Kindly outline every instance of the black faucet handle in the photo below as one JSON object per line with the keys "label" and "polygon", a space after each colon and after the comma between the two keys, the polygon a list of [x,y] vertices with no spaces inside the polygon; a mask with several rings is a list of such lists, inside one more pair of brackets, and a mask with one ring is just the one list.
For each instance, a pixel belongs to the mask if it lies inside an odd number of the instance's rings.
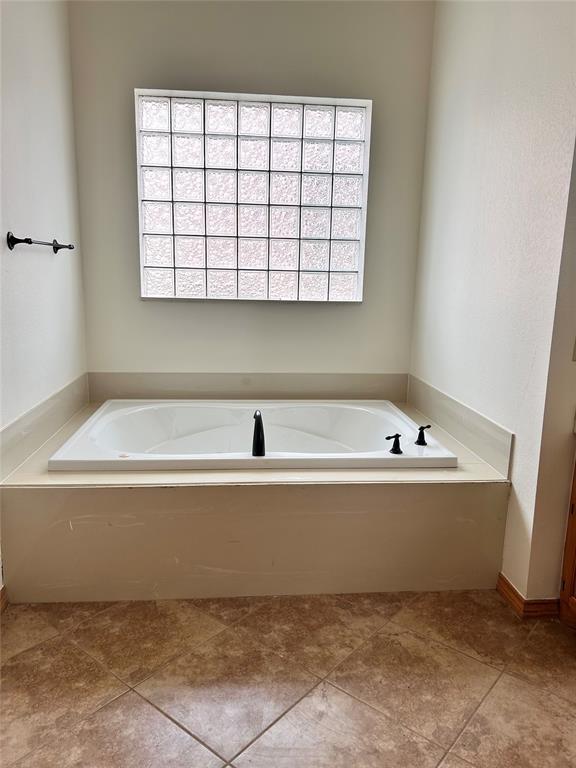
{"label": "black faucet handle", "polygon": [[401,434],[397,433],[386,437],[386,440],[394,440],[393,445],[389,453],[396,454],[402,454],[403,452],[400,447],[400,442]]}
{"label": "black faucet handle", "polygon": [[252,453],[253,456],[265,456],[265,441],[264,426],[262,416],[260,410],[256,410],[253,417],[255,422],[253,434]]}
{"label": "black faucet handle", "polygon": [[418,427],[418,437],[414,444],[421,446],[426,446],[427,444],[425,437],[425,430],[430,429],[431,425],[427,425]]}

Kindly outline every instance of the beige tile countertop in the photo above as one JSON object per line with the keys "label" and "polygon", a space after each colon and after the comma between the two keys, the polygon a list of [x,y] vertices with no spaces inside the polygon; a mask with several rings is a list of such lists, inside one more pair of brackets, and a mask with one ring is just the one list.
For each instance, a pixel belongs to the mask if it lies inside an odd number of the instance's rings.
{"label": "beige tile countertop", "polygon": [[49,457],[65,442],[101,404],[93,403],[80,411],[6,478],[1,485],[9,487],[25,487],[124,486],[232,485],[275,484],[341,484],[386,483],[446,483],[509,482],[506,478],[494,468],[417,410],[405,403],[395,404],[417,423],[432,423],[435,438],[458,457],[459,463],[456,468],[376,469],[322,469],[274,470],[265,469],[251,470],[167,470],[145,471],[96,471],[74,472],[48,471],[47,465]]}

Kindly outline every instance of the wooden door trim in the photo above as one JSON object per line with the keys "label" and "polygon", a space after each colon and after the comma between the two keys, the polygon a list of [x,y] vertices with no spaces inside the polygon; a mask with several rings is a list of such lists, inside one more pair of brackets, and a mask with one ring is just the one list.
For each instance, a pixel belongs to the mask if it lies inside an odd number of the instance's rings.
{"label": "wooden door trim", "polygon": [[576,627],[576,466],[575,464],[566,536],[562,573],[562,578],[560,598],[560,615],[563,621]]}

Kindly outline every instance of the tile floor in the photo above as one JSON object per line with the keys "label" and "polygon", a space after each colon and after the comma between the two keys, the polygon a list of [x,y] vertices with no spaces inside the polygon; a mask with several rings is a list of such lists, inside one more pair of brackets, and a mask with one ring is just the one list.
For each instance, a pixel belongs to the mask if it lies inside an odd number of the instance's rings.
{"label": "tile floor", "polygon": [[339,768],[576,768],[576,633],[553,621],[520,622],[494,591],[158,601],[160,602],[21,605],[9,606],[2,616],[0,765],[21,768]]}

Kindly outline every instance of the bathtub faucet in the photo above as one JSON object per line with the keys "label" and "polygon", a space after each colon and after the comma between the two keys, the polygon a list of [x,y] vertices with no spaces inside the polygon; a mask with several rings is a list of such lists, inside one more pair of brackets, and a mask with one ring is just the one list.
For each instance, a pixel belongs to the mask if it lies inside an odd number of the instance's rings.
{"label": "bathtub faucet", "polygon": [[253,417],[255,422],[254,425],[252,452],[252,456],[265,456],[265,440],[262,416],[260,411],[256,410]]}

